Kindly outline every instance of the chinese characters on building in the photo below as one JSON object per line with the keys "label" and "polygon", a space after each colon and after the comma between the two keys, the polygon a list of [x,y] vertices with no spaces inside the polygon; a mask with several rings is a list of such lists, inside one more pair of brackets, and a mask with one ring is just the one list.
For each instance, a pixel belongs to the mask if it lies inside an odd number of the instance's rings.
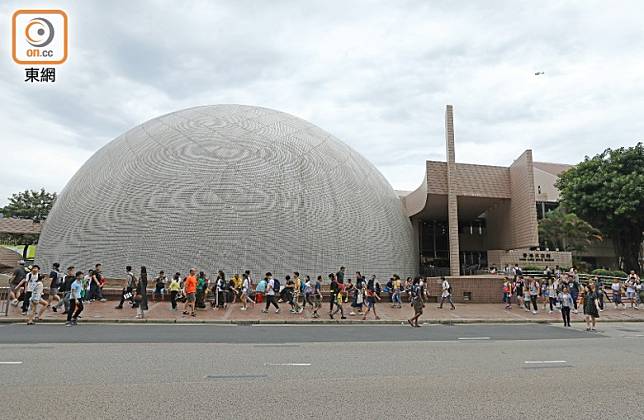
{"label": "chinese characters on building", "polygon": [[519,261],[544,262],[554,262],[554,259],[552,258],[550,253],[545,253],[535,252],[533,253],[523,253],[522,258],[519,258]]}

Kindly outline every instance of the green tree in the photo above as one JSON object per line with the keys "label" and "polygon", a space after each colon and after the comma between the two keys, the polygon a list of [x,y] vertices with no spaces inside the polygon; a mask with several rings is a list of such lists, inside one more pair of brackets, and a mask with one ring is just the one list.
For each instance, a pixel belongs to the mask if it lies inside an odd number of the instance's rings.
{"label": "green tree", "polygon": [[621,259],[623,269],[641,271],[639,259],[644,227],[644,147],[640,141],[636,146],[628,148],[608,149],[592,158],[586,157],[584,161],[563,173],[557,182],[557,187],[561,193],[562,203],[568,211],[576,214],[611,238]]}
{"label": "green tree", "polygon": [[[32,220],[35,222],[40,222],[46,219],[57,197],[56,193],[47,193],[43,187],[40,191],[28,190],[14,194],[8,199],[9,203],[4,207],[0,209],[0,213],[5,217],[9,217]],[[37,234],[14,234],[6,233],[0,235],[0,243],[15,245],[24,245],[23,258],[26,258],[29,244],[37,244],[39,237]]]}
{"label": "green tree", "polygon": [[600,241],[603,239],[600,231],[573,213],[567,213],[560,208],[547,212],[544,218],[539,221],[539,238],[544,241],[549,248],[553,249],[558,248],[565,251],[578,252],[584,251],[593,241]]}
{"label": "green tree", "polygon": [[1,211],[4,217],[10,217],[33,220],[37,222],[44,221],[47,217],[57,197],[56,193],[47,193],[43,187],[40,191],[30,190],[13,194],[9,199],[9,203]]}

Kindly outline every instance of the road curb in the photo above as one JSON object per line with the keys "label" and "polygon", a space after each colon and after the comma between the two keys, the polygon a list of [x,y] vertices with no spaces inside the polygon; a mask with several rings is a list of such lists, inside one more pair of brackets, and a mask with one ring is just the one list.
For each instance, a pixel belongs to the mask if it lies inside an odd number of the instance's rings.
{"label": "road curb", "polygon": [[[193,318],[189,319],[129,319],[89,318],[80,320],[81,323],[102,324],[149,324],[156,325],[189,324],[228,325],[246,326],[259,325],[391,325],[406,324],[406,320],[312,320],[217,320]],[[514,319],[464,319],[444,320],[420,319],[424,324],[445,325],[472,324],[560,324],[561,320],[528,319],[524,320]],[[7,317],[9,318],[0,318],[0,324],[26,324],[25,318]],[[599,323],[621,323],[644,322],[642,319],[602,319]],[[38,323],[62,324],[65,320],[59,319],[41,319]],[[571,322],[582,324],[584,320],[576,320]]]}

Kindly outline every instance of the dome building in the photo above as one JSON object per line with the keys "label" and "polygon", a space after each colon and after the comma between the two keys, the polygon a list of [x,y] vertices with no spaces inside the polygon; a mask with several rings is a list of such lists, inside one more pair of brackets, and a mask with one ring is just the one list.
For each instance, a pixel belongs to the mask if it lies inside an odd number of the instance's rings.
{"label": "dome building", "polygon": [[373,165],[351,148],[313,124],[288,114],[265,108],[236,105],[217,105],[192,108],[161,116],[135,127],[98,150],[75,174],[60,194],[44,226],[38,246],[37,262],[46,268],[55,261],[86,270],[101,261],[107,277],[122,277],[126,265],[147,265],[149,272],[184,273],[191,267],[211,273],[221,269],[227,273],[240,273],[247,268],[257,275],[270,271],[281,278],[294,270],[311,276],[334,272],[343,264],[352,278],[355,270],[388,278],[393,272],[403,276],[416,274],[419,255],[411,223],[392,187]]}

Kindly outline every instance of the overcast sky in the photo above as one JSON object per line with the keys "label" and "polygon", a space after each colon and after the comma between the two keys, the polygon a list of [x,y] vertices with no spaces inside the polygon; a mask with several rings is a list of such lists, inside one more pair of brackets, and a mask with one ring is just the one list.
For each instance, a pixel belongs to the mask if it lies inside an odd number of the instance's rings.
{"label": "overcast sky", "polygon": [[[0,2],[0,144],[3,156],[0,168],[0,206],[10,194],[28,188],[60,191],[78,168],[99,148],[128,129],[158,115],[196,105],[230,103],[257,105],[285,111],[310,121],[344,141],[372,161],[396,189],[414,189],[422,182],[425,159],[444,159],[444,106],[454,104],[457,162],[508,165],[525,149],[533,149],[535,160],[573,163],[610,147],[630,146],[644,139],[644,1],[604,1],[348,1],[87,1],[41,3],[25,1]],[[24,83],[24,68],[11,61],[11,15],[16,8],[64,8],[70,19],[70,51],[68,61],[57,69],[58,80],[50,85]]]}

